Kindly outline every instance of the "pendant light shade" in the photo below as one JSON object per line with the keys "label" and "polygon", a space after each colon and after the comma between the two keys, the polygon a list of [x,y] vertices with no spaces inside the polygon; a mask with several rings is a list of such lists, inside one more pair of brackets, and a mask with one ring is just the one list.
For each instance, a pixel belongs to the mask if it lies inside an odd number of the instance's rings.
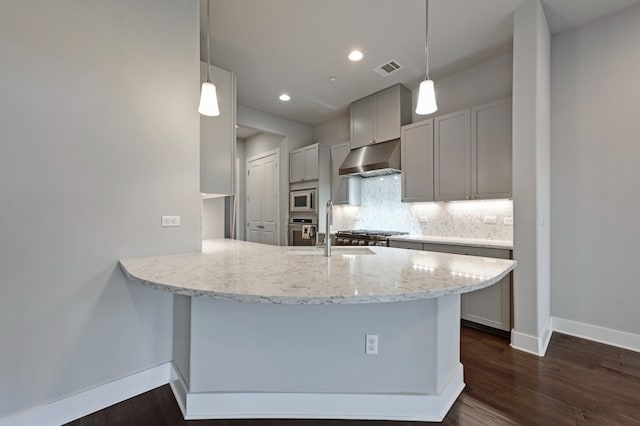
{"label": "pendant light shade", "polygon": [[437,105],[435,95],[435,91],[434,84],[433,80],[425,80],[420,83],[417,104],[416,110],[416,114],[422,115],[431,114],[437,111]]}
{"label": "pendant light shade", "polygon": [[207,0],[207,47],[206,45],[207,53],[207,68],[206,72],[207,78],[206,82],[202,83],[200,101],[198,111],[201,114],[207,116],[220,116],[220,111],[218,105],[217,93],[215,85],[210,80],[210,13],[209,9],[210,5],[210,0]]}
{"label": "pendant light shade", "polygon": [[208,116],[219,116],[220,114],[218,104],[216,87],[212,82],[207,81],[202,84],[201,94],[198,112],[203,115]]}
{"label": "pendant light shade", "polygon": [[431,114],[437,111],[434,82],[429,77],[429,61],[428,38],[428,13],[429,7],[428,0],[425,0],[425,52],[426,74],[425,80],[420,83],[416,110],[416,114],[421,115]]}

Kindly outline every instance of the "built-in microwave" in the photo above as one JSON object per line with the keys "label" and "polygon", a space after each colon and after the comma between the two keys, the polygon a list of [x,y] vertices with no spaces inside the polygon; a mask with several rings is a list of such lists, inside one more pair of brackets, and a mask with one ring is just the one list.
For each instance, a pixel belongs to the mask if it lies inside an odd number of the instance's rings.
{"label": "built-in microwave", "polygon": [[316,213],[316,189],[305,189],[303,190],[297,190],[291,191],[290,196],[290,211],[295,212]]}

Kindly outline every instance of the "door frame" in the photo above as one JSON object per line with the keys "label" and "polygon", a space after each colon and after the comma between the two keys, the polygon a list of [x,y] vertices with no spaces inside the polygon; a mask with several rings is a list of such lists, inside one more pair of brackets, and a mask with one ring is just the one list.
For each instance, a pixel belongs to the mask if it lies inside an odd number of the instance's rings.
{"label": "door frame", "polygon": [[[246,158],[245,165],[245,170],[248,171],[250,163],[257,160],[275,155],[276,165],[278,172],[277,184],[275,185],[276,199],[276,219],[277,217],[276,226],[276,245],[280,246],[280,226],[283,226],[280,223],[280,182],[281,178],[280,155],[280,146],[275,148]],[[245,217],[245,222],[243,225],[245,229],[245,238],[248,238],[247,230],[248,226],[248,222]],[[248,180],[245,180],[245,196],[248,197]],[[248,211],[247,205],[248,201],[245,198],[245,211]]]}

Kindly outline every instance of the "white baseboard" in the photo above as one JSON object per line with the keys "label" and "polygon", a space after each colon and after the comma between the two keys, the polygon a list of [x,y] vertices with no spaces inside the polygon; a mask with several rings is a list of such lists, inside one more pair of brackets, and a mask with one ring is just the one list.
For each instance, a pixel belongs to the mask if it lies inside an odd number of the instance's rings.
{"label": "white baseboard", "polygon": [[1,419],[0,426],[55,426],[64,424],[153,389],[168,383],[170,379],[171,362],[168,362],[157,366],[70,396],[53,402],[32,408]]}
{"label": "white baseboard", "polygon": [[633,351],[640,352],[640,335],[630,333],[589,324],[556,317],[552,317],[553,330],[562,333],[605,344]]}
{"label": "white baseboard", "polygon": [[188,393],[184,391],[186,387],[179,374],[173,373],[171,386],[175,396],[187,420],[206,419],[257,418],[316,418],[384,420],[441,421],[454,403],[464,388],[463,375],[463,367],[461,363],[455,369],[441,393],[436,395],[400,394],[346,394],[324,393],[258,393],[254,392],[212,393]]}
{"label": "white baseboard", "polygon": [[511,342],[510,346],[515,349],[529,353],[540,357],[544,356],[549,345],[553,330],[551,317],[549,318],[544,329],[542,336],[538,337],[519,332],[513,329],[511,333]]}

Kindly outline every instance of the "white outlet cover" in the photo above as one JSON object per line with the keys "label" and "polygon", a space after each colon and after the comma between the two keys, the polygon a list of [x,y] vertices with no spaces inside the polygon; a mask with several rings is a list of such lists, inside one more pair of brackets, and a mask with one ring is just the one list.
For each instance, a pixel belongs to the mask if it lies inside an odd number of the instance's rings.
{"label": "white outlet cover", "polygon": [[497,223],[497,216],[484,216],[484,224],[492,224],[492,225]]}
{"label": "white outlet cover", "polygon": [[513,226],[513,217],[504,217],[503,222],[504,225],[507,226]]}
{"label": "white outlet cover", "polygon": [[367,334],[366,336],[365,343],[365,354],[370,355],[377,355],[378,353],[378,335]]}

